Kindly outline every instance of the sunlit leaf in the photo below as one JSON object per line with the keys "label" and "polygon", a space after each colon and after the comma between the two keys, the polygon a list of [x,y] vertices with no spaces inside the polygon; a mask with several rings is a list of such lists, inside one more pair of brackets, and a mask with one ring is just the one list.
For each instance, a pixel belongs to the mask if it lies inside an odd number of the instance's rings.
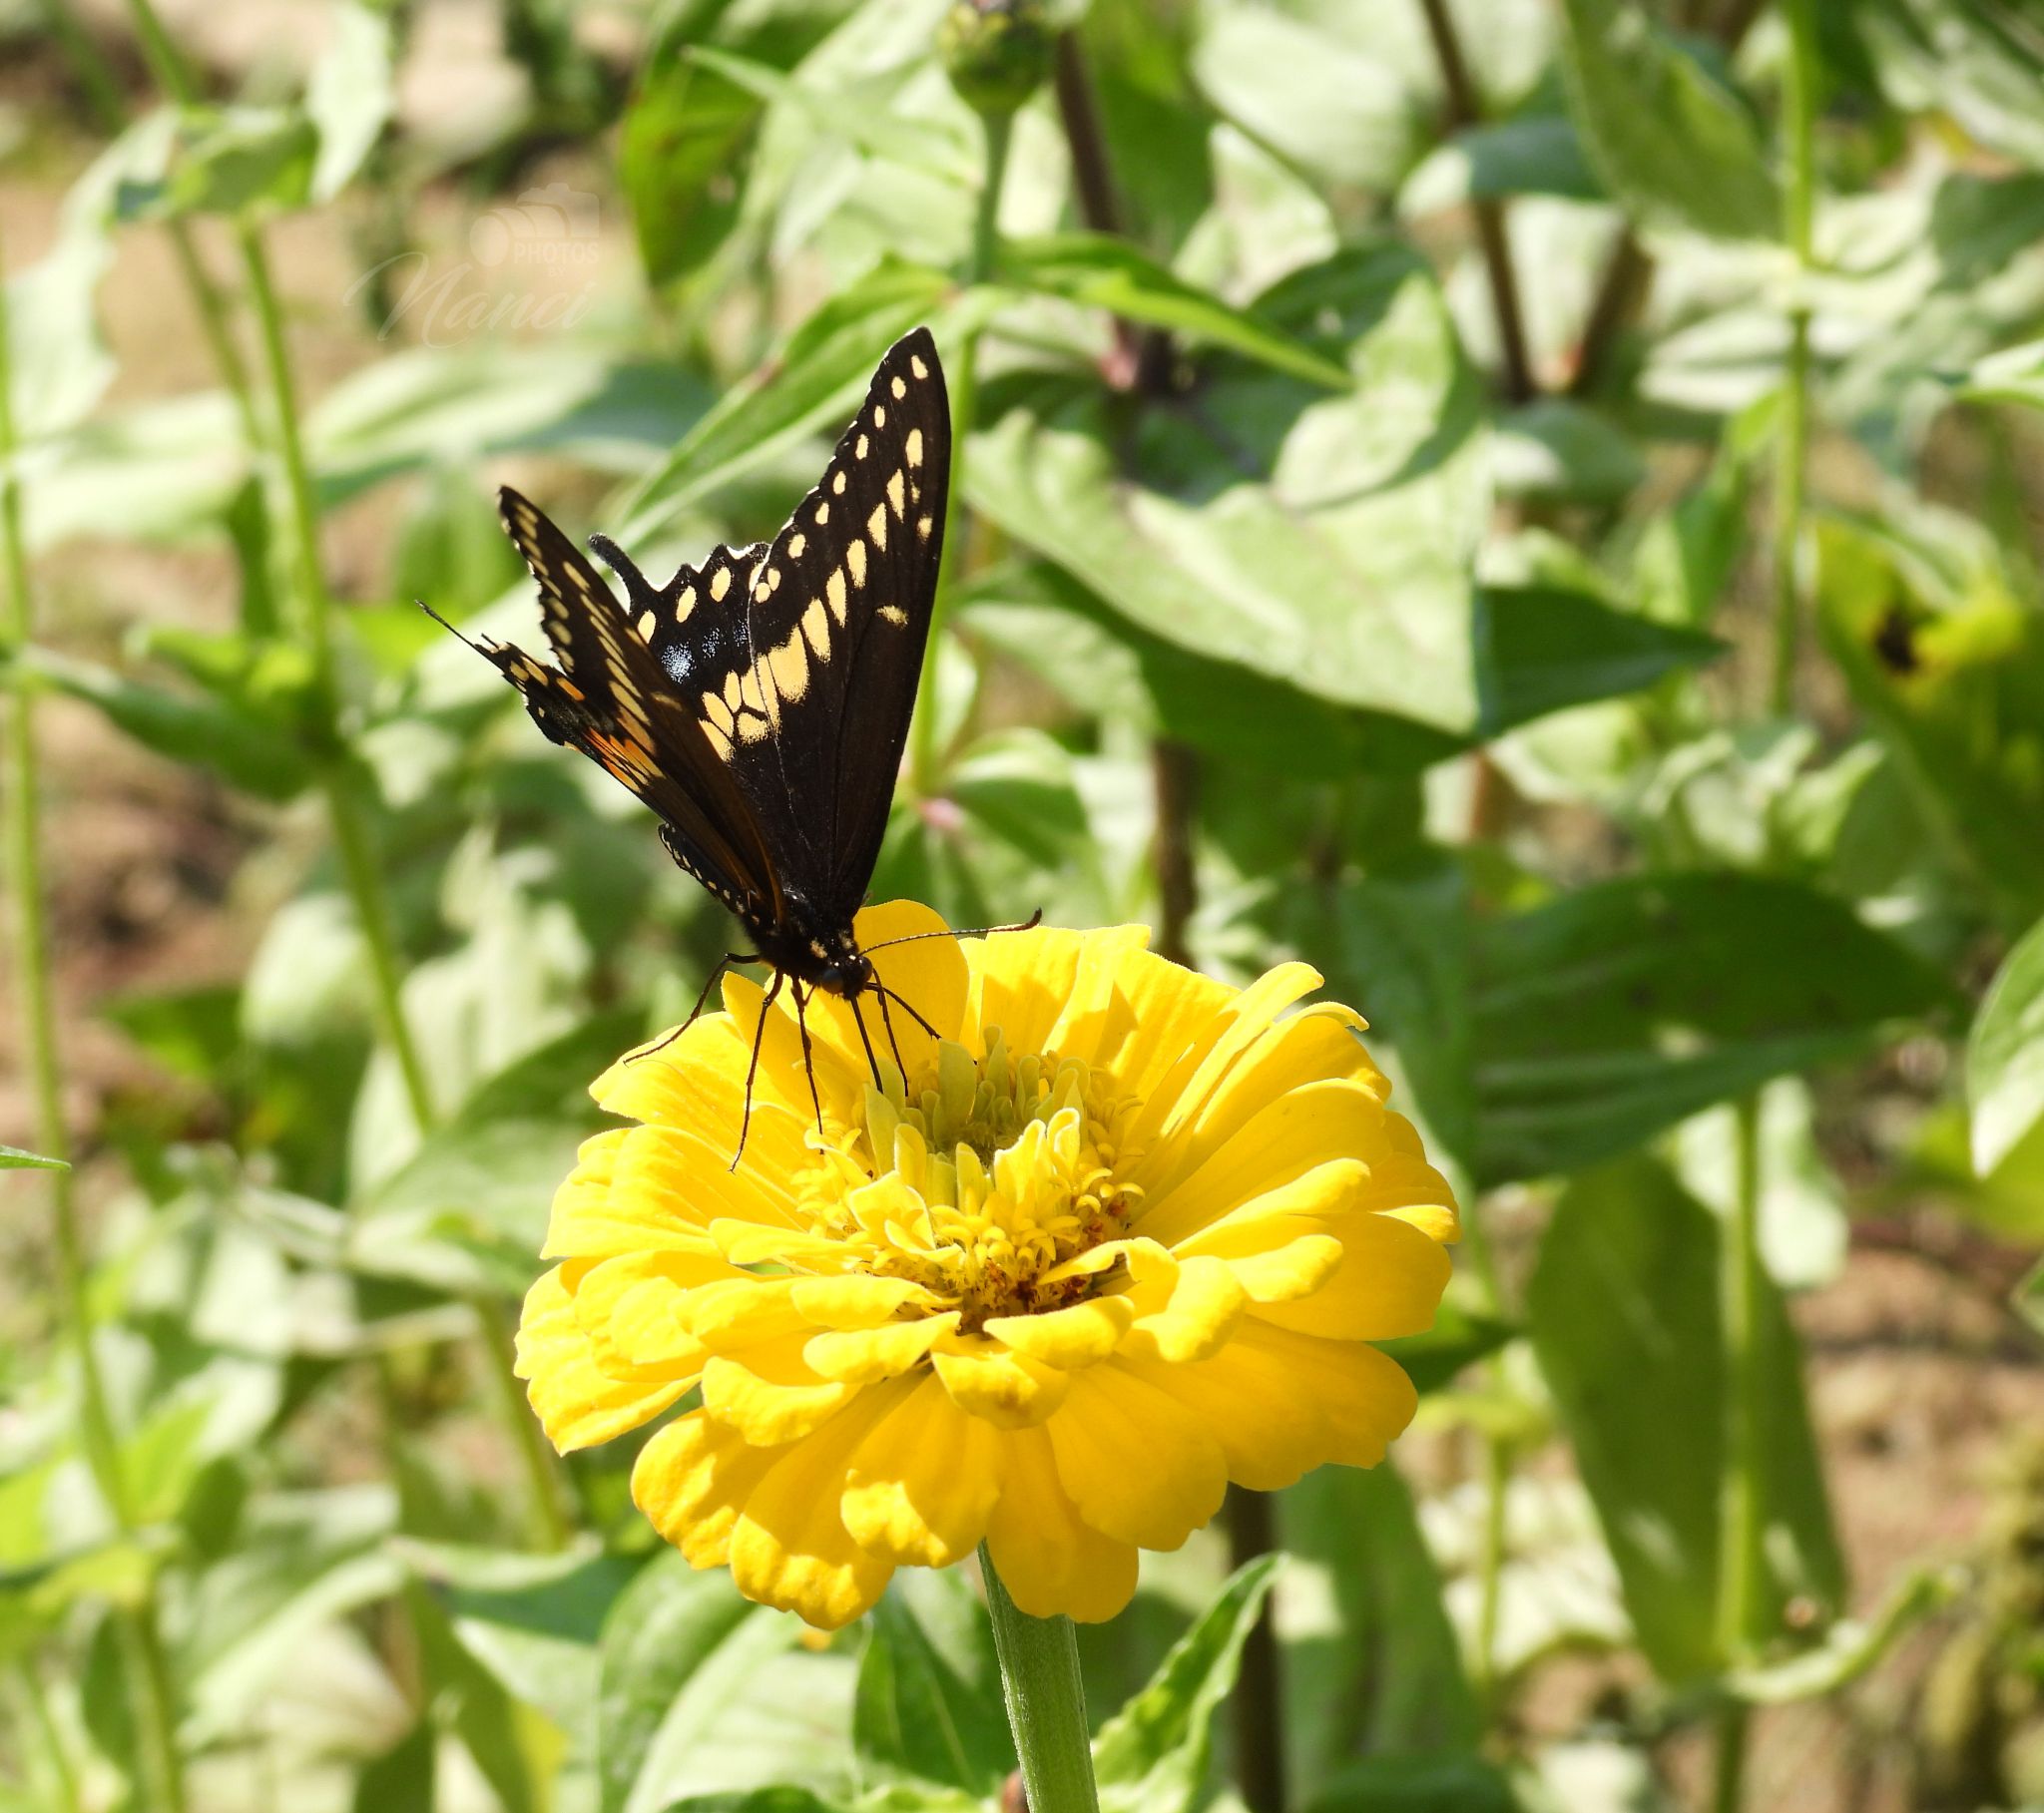
{"label": "sunlit leaf", "polygon": [[1968,1042],[1966,1080],[1971,1111],[1972,1152],[1976,1168],[1984,1174],[1994,1169],[2044,1119],[2044,921],[2037,923],[2005,958],[1980,1008]]}

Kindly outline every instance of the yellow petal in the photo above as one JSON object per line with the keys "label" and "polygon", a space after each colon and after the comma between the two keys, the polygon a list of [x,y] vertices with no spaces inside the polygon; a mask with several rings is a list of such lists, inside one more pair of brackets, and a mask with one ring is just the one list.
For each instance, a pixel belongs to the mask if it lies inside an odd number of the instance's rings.
{"label": "yellow petal", "polygon": [[1341,1242],[1330,1234],[1310,1231],[1264,1251],[1226,1260],[1239,1283],[1261,1312],[1264,1306],[1287,1304],[1317,1292],[1335,1275],[1344,1254]]}
{"label": "yellow petal", "polygon": [[938,1301],[926,1288],[905,1279],[860,1275],[796,1278],[790,1293],[792,1306],[806,1322],[819,1327],[848,1330],[878,1328],[890,1322],[905,1306],[929,1307]]}
{"label": "yellow petal", "polygon": [[931,1352],[936,1375],[960,1408],[1001,1428],[1018,1429],[1042,1423],[1058,1409],[1070,1384],[1071,1374],[994,1345],[981,1337],[953,1338],[956,1345],[941,1344]]}
{"label": "yellow petal", "polygon": [[[652,1228],[694,1228],[700,1243],[715,1220],[729,1218],[783,1227],[798,1226],[798,1219],[779,1181],[789,1173],[768,1169],[764,1162],[768,1155],[748,1138],[746,1163],[736,1172],[729,1168],[736,1132],[726,1141],[713,1141],[689,1131],[660,1127],[632,1129],[616,1154],[613,1196],[639,1210]],[[785,1131],[785,1120],[767,1119],[757,1124],[756,1133],[772,1126]]]}
{"label": "yellow petal", "polygon": [[1109,1068],[1121,1087],[1142,1100],[1130,1143],[1139,1148],[1164,1123],[1183,1088],[1226,1031],[1233,989],[1146,952],[1132,951],[1122,958],[1116,970],[1117,1013],[1103,1032],[1093,1059]]}
{"label": "yellow petal", "polygon": [[1368,1161],[1385,1150],[1384,1129],[1388,1117],[1381,1103],[1362,1084],[1332,1081],[1297,1089],[1256,1114],[1195,1171],[1149,1201],[1136,1219],[1136,1230],[1176,1247],[1188,1232],[1218,1219],[1240,1205],[1293,1181],[1322,1164],[1343,1158]]}
{"label": "yellow petal", "polygon": [[959,1409],[938,1380],[927,1376],[868,1434],[855,1453],[839,1510],[846,1528],[859,1546],[898,1565],[949,1566],[971,1553],[986,1533],[988,1518],[1000,1491],[1000,1433],[988,1423]]}
{"label": "yellow petal", "polygon": [[1174,1398],[1199,1419],[1202,1427],[1223,1449],[1229,1479],[1257,1491],[1283,1489],[1330,1458],[1334,1447],[1333,1426],[1321,1408],[1323,1381],[1295,1369],[1284,1355],[1265,1348],[1257,1325],[1250,1325],[1215,1358],[1191,1365],[1162,1365],[1136,1360],[1127,1362],[1138,1377]]}
{"label": "yellow petal", "polygon": [[845,1528],[840,1509],[852,1458],[873,1427],[907,1395],[907,1387],[897,1385],[864,1391],[851,1406],[780,1456],[750,1494],[731,1536],[730,1559],[734,1582],[747,1597],[794,1612],[816,1628],[835,1629],[863,1613],[878,1598],[893,1571],[893,1564],[860,1547]]}
{"label": "yellow petal", "polygon": [[954,1312],[894,1323],[880,1329],[831,1331],[812,1336],[802,1349],[805,1362],[824,1379],[865,1385],[898,1375],[919,1364],[935,1343],[951,1334],[961,1318]]}
{"label": "yellow petal", "polygon": [[1047,1427],[1063,1485],[1087,1523],[1114,1539],[1157,1550],[1174,1550],[1218,1511],[1227,1485],[1224,1454],[1194,1413],[1117,1361],[1074,1374],[1066,1400]]}
{"label": "yellow petal", "polygon": [[[1460,1238],[1459,1219],[1453,1193],[1445,1177],[1426,1161],[1408,1123],[1401,1116],[1387,1116],[1386,1133],[1400,1148],[1372,1158],[1368,1175],[1353,1206],[1406,1220],[1439,1241],[1453,1243]],[[1410,1134],[1410,1149],[1404,1147],[1403,1136]]]}
{"label": "yellow petal", "polygon": [[785,1450],[755,1448],[699,1410],[680,1417],[653,1435],[636,1459],[631,1484],[633,1501],[659,1532],[697,1568],[721,1566],[728,1560],[731,1533],[751,1493]]}
{"label": "yellow petal", "polygon": [[755,1446],[774,1446],[804,1438],[833,1416],[859,1392],[859,1387],[820,1378],[802,1357],[803,1335],[749,1346],[741,1357],[712,1356],[702,1373],[703,1407],[714,1418],[739,1432]]}
{"label": "yellow petal", "polygon": [[1120,1297],[1100,1297],[1044,1313],[991,1317],[983,1324],[985,1332],[1027,1359],[1068,1370],[1091,1366],[1111,1354],[1134,1318],[1134,1306]]}
{"label": "yellow petal", "polygon": [[989,1519],[986,1542],[1000,1580],[1017,1605],[1032,1616],[1069,1615],[1081,1622],[1103,1622],[1118,1614],[1134,1595],[1138,1575],[1137,1547],[1108,1538],[1082,1520],[1061,1482],[1049,1439],[1043,1430],[1020,1430],[1002,1434],[1002,1491]]}
{"label": "yellow petal", "polygon": [[601,1365],[618,1377],[693,1378],[709,1354],[684,1326],[680,1314],[681,1304],[692,1286],[733,1274],[721,1258],[683,1252],[655,1252],[622,1255],[599,1261],[570,1261],[562,1267],[563,1283],[569,1287],[577,1318]]}
{"label": "yellow petal", "polygon": [[[765,1010],[766,988],[749,978],[728,973],[723,985],[724,1000],[735,1035],[732,1135],[736,1139],[746,1096],[746,1077],[751,1073],[755,1128],[760,1126],[764,1108],[769,1125],[791,1131],[798,1139],[815,1127],[817,1104],[834,1119],[847,1121],[856,1105],[859,1075],[829,1041],[817,1039],[819,1002],[835,997],[812,997],[805,1014],[811,1036],[805,1055],[792,992],[783,983],[770,1010]],[[757,1164],[769,1175],[788,1175],[780,1149],[763,1146],[756,1158],[749,1135],[742,1169]]]}
{"label": "yellow petal", "polygon": [[1367,1467],[1381,1462],[1389,1442],[1405,1429],[1416,1410],[1417,1395],[1409,1379],[1393,1360],[1365,1342],[1326,1339],[1279,1328],[1258,1317],[1247,1318],[1238,1336],[1237,1346],[1253,1346],[1278,1359],[1295,1379],[1311,1379],[1317,1406],[1329,1429],[1329,1445],[1324,1459],[1335,1463]]}
{"label": "yellow petal", "polygon": [[611,1186],[617,1154],[631,1129],[610,1129],[589,1137],[579,1148],[576,1165],[554,1196],[541,1256],[552,1259],[604,1257],[663,1244],[693,1246],[700,1243],[695,1231],[686,1228],[649,1227],[643,1210],[633,1201],[613,1203]]}
{"label": "yellow petal", "polygon": [[1430,1328],[1452,1269],[1445,1248],[1417,1228],[1391,1216],[1356,1211],[1325,1224],[1339,1244],[1339,1263],[1308,1292],[1294,1292],[1295,1300],[1278,1299],[1252,1288],[1258,1299],[1257,1316],[1297,1332],[1345,1340],[1381,1340],[1416,1334]]}
{"label": "yellow petal", "polygon": [[[1009,1050],[1024,1053],[1051,1050],[1051,1032],[1069,999],[1089,940],[1104,935],[1044,926],[968,942],[966,950],[970,974],[966,1025],[986,1031],[1000,1030]],[[972,1047],[976,1055],[984,1055],[984,1043]]]}
{"label": "yellow petal", "polygon": [[1040,1049],[1101,1063],[1109,1052],[1121,1053],[1135,1029],[1140,1006],[1137,998],[1148,976],[1176,987],[1169,975],[1159,978],[1155,967],[1165,961],[1148,954],[1148,927],[1130,925],[1083,933],[1079,961],[1068,993],[1053,1004],[1051,1023],[1042,1047],[1023,1047],[1011,1042],[1011,1050]]}
{"label": "yellow petal", "polygon": [[1369,1170],[1360,1158],[1336,1157],[1236,1204],[1222,1215],[1201,1219],[1209,1206],[1200,1189],[1186,1186],[1164,1197],[1138,1217],[1143,1236],[1165,1242],[1182,1256],[1201,1253],[1232,1257],[1263,1251],[1297,1232],[1308,1230],[1321,1219],[1357,1207]]}
{"label": "yellow petal", "polygon": [[1170,1149],[1188,1119],[1203,1118],[1209,1101],[1233,1071],[1263,1044],[1278,1015],[1322,984],[1320,974],[1303,963],[1289,962],[1275,967],[1228,1001],[1220,1033],[1175,1093],[1167,1112],[1155,1119],[1147,1115],[1138,1123],[1145,1128],[1144,1146]]}
{"label": "yellow petal", "polygon": [[527,1383],[531,1407],[554,1446],[563,1453],[610,1439],[653,1418],[679,1398],[693,1381],[687,1377],[659,1382],[626,1381],[611,1377],[598,1366],[589,1338],[581,1328],[558,1267],[541,1276],[527,1293],[517,1337],[515,1370]]}
{"label": "yellow petal", "polygon": [[1196,1256],[1176,1264],[1176,1276],[1163,1306],[1136,1319],[1120,1351],[1125,1355],[1176,1364],[1204,1361],[1220,1351],[1229,1341],[1243,1314],[1248,1296],[1231,1266],[1219,1258]]}
{"label": "yellow petal", "polygon": [[761,1277],[744,1273],[726,1280],[708,1283],[692,1291],[679,1311],[686,1328],[714,1352],[740,1352],[759,1343],[807,1333],[809,1325],[793,1304],[793,1279]]}

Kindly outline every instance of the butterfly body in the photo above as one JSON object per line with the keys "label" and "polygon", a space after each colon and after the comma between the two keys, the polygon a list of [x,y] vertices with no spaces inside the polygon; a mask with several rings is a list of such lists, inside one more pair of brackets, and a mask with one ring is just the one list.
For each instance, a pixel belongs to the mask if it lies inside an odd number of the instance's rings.
{"label": "butterfly body", "polygon": [[498,499],[504,525],[538,584],[552,662],[485,638],[472,643],[519,691],[541,732],[590,756],[655,810],[668,852],[739,920],[779,988],[820,989],[854,1000],[879,986],[853,932],[885,827],[934,606],[948,492],[950,423],[943,377],[931,335],[917,328],[889,349],[823,474],[771,542],[720,548],[658,588],[606,537],[590,543],[625,589],[622,601],[571,541],[531,502],[507,487]]}

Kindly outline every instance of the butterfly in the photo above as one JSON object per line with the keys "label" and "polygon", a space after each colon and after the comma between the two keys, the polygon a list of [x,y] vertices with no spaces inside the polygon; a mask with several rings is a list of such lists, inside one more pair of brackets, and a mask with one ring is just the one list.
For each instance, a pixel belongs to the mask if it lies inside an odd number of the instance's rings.
{"label": "butterfly", "polygon": [[[881,845],[932,619],[945,526],[951,438],[945,380],[931,334],[918,327],[889,348],[822,476],[770,543],[718,548],[656,589],[607,536],[588,543],[624,586],[623,602],[564,533],[531,502],[508,487],[498,494],[502,522],[538,584],[552,663],[484,637],[470,641],[521,694],[533,720],[550,739],[580,749],[655,810],[668,853],[739,920],[755,948],[727,954],[710,976],[690,1023],[729,964],[762,961],[773,971],[765,1006],[791,989],[808,1066],[805,1000],[818,989],[847,999],[877,1083],[881,1074],[858,1003],[873,995],[892,1044],[891,1001],[935,1035],[911,1004],[883,984],[852,930]],[[756,1035],[738,1149],[743,1151],[761,1043]]]}

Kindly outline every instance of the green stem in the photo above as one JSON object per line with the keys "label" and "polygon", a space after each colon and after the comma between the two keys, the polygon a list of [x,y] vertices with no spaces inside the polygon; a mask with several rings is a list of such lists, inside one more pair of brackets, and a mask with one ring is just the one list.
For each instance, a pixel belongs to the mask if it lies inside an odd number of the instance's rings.
{"label": "green stem", "polygon": [[1514,1457],[1511,1443],[1494,1432],[1483,1436],[1485,1468],[1485,1508],[1478,1568],[1478,1601],[1475,1634],[1474,1687],[1487,1724],[1494,1722],[1500,1694],[1496,1650],[1503,1565],[1506,1553],[1508,1494]]}
{"label": "green stem", "polygon": [[18,1665],[18,1674],[29,1715],[53,1776],[63,1813],[78,1813],[82,1805],[77,1774],[31,1659],[24,1656]]}
{"label": "green stem", "polygon": [[1750,1711],[1742,1704],[1733,1702],[1720,1713],[1717,1729],[1716,1766],[1713,1793],[1713,1813],[1738,1813],[1743,1804]]}
{"label": "green stem", "polygon": [[[939,772],[937,675],[942,631],[973,526],[964,504],[967,446],[975,407],[978,333],[968,334],[947,377],[953,430],[949,487],[950,517],[940,558],[940,570],[918,684],[918,707],[911,726],[910,776],[916,792],[927,797],[935,788]],[[986,283],[994,267],[998,243],[997,216],[1012,137],[1012,116],[1007,114],[983,114],[986,160],[964,280],[971,286]]]}
{"label": "green stem", "polygon": [[1810,312],[1804,299],[1811,262],[1814,204],[1814,123],[1817,52],[1812,0],[1784,0],[1791,47],[1785,74],[1783,131],[1789,155],[1784,205],[1784,235],[1794,262],[1795,292],[1788,315],[1789,335],[1777,457],[1772,562],[1775,603],[1775,638],[1771,703],[1776,715],[1791,710],[1802,614],[1795,563],[1805,500],[1805,475],[1809,426]]}
{"label": "green stem", "polygon": [[1098,1813],[1088,1724],[1074,1627],[1069,1617],[1038,1618],[1020,1611],[1008,1594],[983,1544],[979,1554],[1002,1678],[1003,1694],[1031,1813]]}
{"label": "green stem", "polygon": [[[43,898],[37,752],[31,692],[15,685],[7,725],[7,855],[15,922],[15,958],[38,1148],[51,1157],[66,1158],[71,1150],[63,1111],[57,1029]],[[93,1342],[85,1250],[69,1168],[49,1172],[60,1315],[76,1352],[80,1383],[80,1435],[90,1469],[118,1527],[129,1535],[137,1528],[114,1423]],[[166,1813],[181,1813],[184,1792],[166,1671],[148,1660],[162,1657],[153,1592],[121,1615],[153,1804]],[[12,343],[3,290],[0,286],[0,563],[5,579],[4,619],[0,619],[0,649],[26,647],[33,627],[12,390]]]}
{"label": "green stem", "polygon": [[[1761,1195],[1760,1099],[1751,1094],[1738,1102],[1735,1113],[1736,1192],[1721,1246],[1720,1309],[1727,1384],[1722,1481],[1717,1639],[1723,1666],[1739,1666],[1765,1636],[1762,1510],[1758,1474],[1764,1384],[1759,1346],[1764,1283],[1759,1230]],[[1738,1807],[1747,1723],[1746,1708],[1733,1703],[1720,1716],[1718,1806],[1728,1810]]]}

